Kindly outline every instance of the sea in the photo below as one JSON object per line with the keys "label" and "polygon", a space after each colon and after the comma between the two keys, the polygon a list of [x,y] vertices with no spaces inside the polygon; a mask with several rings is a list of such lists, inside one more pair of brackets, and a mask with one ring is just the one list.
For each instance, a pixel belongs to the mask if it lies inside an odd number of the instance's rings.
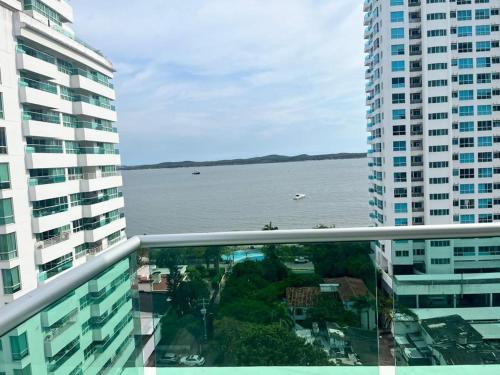
{"label": "sea", "polygon": [[[309,229],[321,224],[339,227],[369,226],[368,183],[367,159],[348,159],[341,160],[312,161],[247,165],[165,169],[133,170],[123,171],[124,184],[125,208],[128,235],[149,234],[198,233],[220,231],[259,230],[269,221],[280,229]],[[306,194],[305,199],[292,200],[296,194]],[[200,175],[191,174],[196,170]]]}

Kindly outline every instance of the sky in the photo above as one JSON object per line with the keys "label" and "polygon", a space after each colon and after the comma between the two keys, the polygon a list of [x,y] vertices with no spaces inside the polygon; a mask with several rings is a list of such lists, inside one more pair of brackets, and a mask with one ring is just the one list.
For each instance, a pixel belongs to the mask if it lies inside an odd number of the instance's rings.
{"label": "sky", "polygon": [[126,165],[186,160],[211,160],[279,154],[287,155],[366,151],[363,32],[362,0],[70,0],[75,12],[74,28],[78,36],[102,51],[113,63],[116,70],[115,81],[122,162]]}

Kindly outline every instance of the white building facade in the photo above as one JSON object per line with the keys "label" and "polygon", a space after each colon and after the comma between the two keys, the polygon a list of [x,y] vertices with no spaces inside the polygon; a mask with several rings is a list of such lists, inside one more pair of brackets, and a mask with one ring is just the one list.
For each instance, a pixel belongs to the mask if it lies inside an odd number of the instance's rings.
{"label": "white building facade", "polygon": [[[377,226],[391,226],[487,223],[500,221],[500,31],[500,0],[366,0],[364,4],[366,66],[369,144],[368,157],[370,170],[369,185],[372,223]],[[451,240],[437,241],[401,241],[373,243],[376,260],[388,288],[407,299],[407,306],[423,308],[491,307],[500,305],[500,285],[483,280],[498,280],[500,269],[500,241]],[[456,275],[481,274],[484,291],[477,285],[468,292],[457,286]],[[470,293],[470,301],[462,302],[464,293]],[[442,295],[429,302],[429,297],[437,294]],[[447,285],[448,279],[455,279],[454,285]],[[418,274],[418,283],[411,278]],[[406,278],[408,282],[394,285]]]}
{"label": "white building facade", "polygon": [[103,55],[79,40],[71,29],[73,10],[65,0],[0,0],[0,299],[1,306],[51,280],[125,238],[124,202],[120,189],[122,178],[118,170],[120,156],[117,147],[119,140],[115,125],[117,117],[114,105],[115,95],[112,82],[113,66]]}

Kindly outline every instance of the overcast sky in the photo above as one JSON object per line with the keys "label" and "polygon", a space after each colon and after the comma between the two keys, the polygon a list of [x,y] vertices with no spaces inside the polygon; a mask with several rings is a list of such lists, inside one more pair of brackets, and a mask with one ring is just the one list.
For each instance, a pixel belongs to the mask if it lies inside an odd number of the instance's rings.
{"label": "overcast sky", "polygon": [[101,50],[112,60],[117,70],[115,81],[123,164],[186,160],[205,160],[257,156],[275,153],[290,155],[306,153],[362,152],[366,150],[364,91],[362,0],[71,0],[75,13],[75,29],[80,37]]}

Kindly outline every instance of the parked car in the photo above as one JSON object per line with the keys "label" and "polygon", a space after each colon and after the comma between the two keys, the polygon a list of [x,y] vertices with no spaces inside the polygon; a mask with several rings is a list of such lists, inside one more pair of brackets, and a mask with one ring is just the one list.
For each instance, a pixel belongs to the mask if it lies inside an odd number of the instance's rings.
{"label": "parked car", "polygon": [[309,262],[309,260],[307,258],[303,257],[298,257],[294,259],[294,263],[299,264],[304,264]]}
{"label": "parked car", "polygon": [[178,355],[174,353],[165,353],[158,359],[159,364],[174,366],[174,365],[178,365],[180,359]]}
{"label": "parked car", "polygon": [[193,367],[199,366],[203,366],[205,363],[205,358],[201,356],[197,355],[188,355],[190,356],[185,356],[181,358],[179,363],[184,366]]}

